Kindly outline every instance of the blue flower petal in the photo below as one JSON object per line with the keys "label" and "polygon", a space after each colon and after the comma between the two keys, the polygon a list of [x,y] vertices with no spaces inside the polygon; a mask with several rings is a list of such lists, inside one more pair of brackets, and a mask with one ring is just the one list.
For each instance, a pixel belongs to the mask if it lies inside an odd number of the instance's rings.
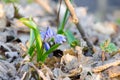
{"label": "blue flower petal", "polygon": [[46,38],[52,38],[55,34],[55,32],[49,27],[48,26],[46,33]]}
{"label": "blue flower petal", "polygon": [[48,51],[50,49],[50,45],[46,42],[45,41],[44,46],[45,50]]}
{"label": "blue flower petal", "polygon": [[44,31],[40,32],[42,39],[43,40],[47,40],[54,37],[55,33],[52,29],[51,30],[49,26],[46,31]]}
{"label": "blue flower petal", "polygon": [[45,38],[45,36],[46,32],[40,32],[40,34],[43,41]]}
{"label": "blue flower petal", "polygon": [[66,41],[66,40],[65,36],[59,34],[54,37],[55,43],[61,44]]}

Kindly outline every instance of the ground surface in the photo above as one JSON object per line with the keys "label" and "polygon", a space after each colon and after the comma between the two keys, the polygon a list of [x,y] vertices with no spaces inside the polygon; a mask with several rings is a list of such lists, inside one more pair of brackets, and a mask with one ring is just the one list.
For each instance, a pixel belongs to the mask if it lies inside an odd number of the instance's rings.
{"label": "ground surface", "polygon": [[[71,21],[71,18],[66,24],[65,29],[67,29],[71,30],[74,35],[80,42],[81,46],[76,46],[75,48],[71,48],[68,43],[65,43],[58,48],[62,51],[59,51],[55,54],[62,53],[64,54],[61,56],[54,56],[51,58],[47,58],[46,63],[40,66],[39,63],[36,63],[36,57],[31,63],[30,60],[29,55],[27,54],[29,35],[29,28],[28,28],[21,23],[14,15],[14,9],[12,4],[6,4],[1,2],[0,5],[0,80],[120,80],[120,49],[119,51],[120,43],[120,38],[119,34],[120,26],[116,21],[116,19],[120,17],[119,14],[119,10],[115,11],[110,14],[105,14],[106,18],[101,18],[105,15],[100,14],[102,15],[92,13],[88,13],[86,8],[84,7],[75,7],[75,9],[76,13],[85,32],[88,37],[88,40],[93,44],[95,51],[95,52],[92,57],[90,57],[84,56],[85,52],[82,50],[85,46],[86,48],[86,43],[82,38],[79,32],[76,27]],[[58,8],[55,6],[59,6],[59,4],[52,1],[48,2],[50,6],[48,11],[45,7],[43,7],[38,3],[32,2],[34,3],[28,4],[27,2],[20,0],[22,1],[18,4],[15,5],[19,8],[19,12],[22,16],[27,17],[32,16],[34,20],[38,26],[40,30],[40,31],[45,30],[49,26],[55,31],[57,31],[57,14]],[[117,46],[118,50],[114,55],[114,53],[110,54],[108,53],[107,52],[105,61],[101,60],[102,51],[99,46],[101,42],[106,41],[104,40],[109,39]],[[63,4],[61,5],[60,16],[60,20],[62,20],[64,13],[65,9],[65,5]],[[95,16],[98,15],[100,16]]]}

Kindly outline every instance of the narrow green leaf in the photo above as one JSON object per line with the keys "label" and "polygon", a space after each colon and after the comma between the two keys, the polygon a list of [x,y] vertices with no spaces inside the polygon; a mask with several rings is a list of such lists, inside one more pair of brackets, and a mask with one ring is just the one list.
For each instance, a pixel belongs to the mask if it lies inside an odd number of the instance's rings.
{"label": "narrow green leaf", "polygon": [[[62,34],[65,32],[63,31],[66,23],[67,21],[68,16],[69,12],[69,10],[67,8],[64,15],[64,17],[61,23],[59,24],[57,33]],[[73,1],[71,0],[70,0],[71,2]]]}
{"label": "narrow green leaf", "polygon": [[28,50],[28,54],[31,56],[32,56],[34,51],[36,47],[33,43],[33,46],[32,44]]}
{"label": "narrow green leaf", "polygon": [[37,55],[37,61],[40,61],[41,58],[43,53],[42,42],[42,40],[39,33],[39,30],[36,30],[34,31],[36,43]]}
{"label": "narrow green leaf", "polygon": [[59,25],[58,29],[58,33],[61,34],[63,33],[64,27],[67,20],[68,13],[69,13],[68,9],[66,9],[64,17],[62,21]]}
{"label": "narrow green leaf", "polygon": [[29,39],[30,47],[32,45],[35,39],[34,32],[31,28],[30,30],[30,41]]}
{"label": "narrow green leaf", "polygon": [[28,27],[34,30],[37,29],[37,26],[30,17],[29,19],[24,18],[20,18],[20,21],[26,25]]}
{"label": "narrow green leaf", "polygon": [[[39,30],[37,27],[37,25],[33,22],[32,18],[27,19],[25,18],[21,18],[20,21],[26,25],[28,27],[33,30],[34,35],[36,44],[37,54],[37,61],[40,61],[41,58],[43,53],[42,44],[42,40],[40,35]],[[31,34],[31,36],[32,36],[32,35]],[[32,40],[31,39],[31,41],[32,41]]]}
{"label": "narrow green leaf", "polygon": [[52,46],[48,51],[43,54],[41,62],[42,60],[44,62],[47,56],[55,50],[60,46],[60,44],[56,44]]}
{"label": "narrow green leaf", "polygon": [[71,31],[68,30],[64,32],[67,38],[69,44],[73,47],[74,47],[79,44],[78,43],[77,39],[75,39],[75,38]]}

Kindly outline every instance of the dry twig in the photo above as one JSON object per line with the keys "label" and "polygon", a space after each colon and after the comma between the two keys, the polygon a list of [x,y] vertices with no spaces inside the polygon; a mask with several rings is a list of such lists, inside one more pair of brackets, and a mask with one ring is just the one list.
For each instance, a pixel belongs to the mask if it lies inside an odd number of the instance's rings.
{"label": "dry twig", "polygon": [[76,25],[79,21],[76,15],[73,7],[70,1],[71,0],[65,0],[65,3],[70,12],[72,17],[72,20]]}
{"label": "dry twig", "polygon": [[116,60],[116,61],[106,64],[96,67],[91,70],[94,72],[100,72],[112,66],[116,66],[120,64],[120,60]]}
{"label": "dry twig", "polygon": [[[92,44],[90,43],[82,27],[79,22],[78,18],[76,14],[73,6],[70,2],[70,0],[64,0],[67,7],[70,12],[71,16],[72,16],[72,20],[77,27],[77,28],[79,31],[82,37],[86,42],[88,46],[90,51],[93,53],[94,52]],[[93,54],[89,54],[87,55],[91,55]]]}
{"label": "dry twig", "polygon": [[38,4],[44,8],[47,12],[52,13],[52,10],[48,4],[49,3],[45,0],[35,0]]}
{"label": "dry twig", "polygon": [[101,59],[103,63],[105,60],[106,56],[104,51],[102,51],[101,57],[103,58]]}
{"label": "dry twig", "polygon": [[28,64],[31,66],[36,70],[39,76],[40,77],[44,80],[48,80],[45,76],[43,72],[37,68],[34,64]]}
{"label": "dry twig", "polygon": [[22,77],[21,80],[25,80],[25,79],[27,72],[25,72]]}

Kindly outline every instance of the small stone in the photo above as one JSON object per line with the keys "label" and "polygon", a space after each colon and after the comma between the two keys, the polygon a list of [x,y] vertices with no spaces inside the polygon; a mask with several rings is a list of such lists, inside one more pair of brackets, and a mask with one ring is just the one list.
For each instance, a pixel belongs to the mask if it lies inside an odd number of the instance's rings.
{"label": "small stone", "polygon": [[16,59],[19,55],[19,53],[17,52],[5,52],[5,56],[8,58],[11,58],[16,57]]}

